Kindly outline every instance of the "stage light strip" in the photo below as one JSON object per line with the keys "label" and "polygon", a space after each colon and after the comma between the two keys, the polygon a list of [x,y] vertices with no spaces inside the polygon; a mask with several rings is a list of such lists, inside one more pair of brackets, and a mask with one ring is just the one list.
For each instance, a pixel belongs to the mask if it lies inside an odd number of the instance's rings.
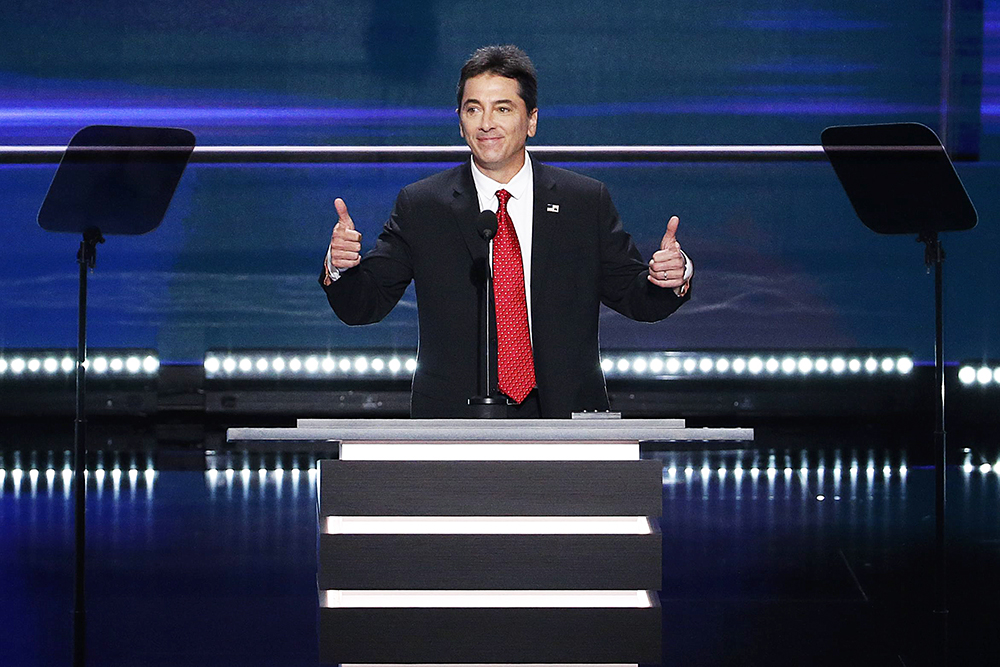
{"label": "stage light strip", "polygon": [[416,358],[411,354],[398,355],[390,353],[382,355],[370,355],[358,353],[342,354],[309,353],[289,354],[261,351],[224,353],[209,351],[206,355],[203,363],[207,379],[234,378],[278,378],[308,380],[319,379],[369,377],[389,379],[411,377],[417,366]]}
{"label": "stage light strip", "polygon": [[638,590],[424,590],[326,590],[321,592],[321,600],[323,608],[649,608],[653,605],[649,591]]}
{"label": "stage light strip", "polygon": [[428,516],[329,516],[324,523],[324,534],[335,535],[383,534],[430,535],[460,535],[480,534],[503,535],[640,535],[653,533],[652,528],[647,517],[605,517],[599,516],[585,517],[573,516],[565,517],[481,516],[458,517]]}
{"label": "stage light strip", "polygon": [[[849,350],[825,352],[787,351],[696,351],[618,352],[609,349],[602,357],[601,368],[609,379],[626,378],[662,380],[721,378],[780,379],[863,377],[877,378],[910,377],[915,366],[911,354],[900,350]],[[210,351],[204,358],[205,379],[256,380],[260,379],[317,380],[353,379],[384,380],[410,378],[418,365],[414,354],[389,351],[348,351],[328,352],[306,351],[285,352],[261,350]]]}
{"label": "stage light strip", "polygon": [[963,362],[960,366],[958,377],[961,385],[968,387],[972,386],[991,387],[1000,386],[1000,362],[989,362],[985,363],[977,362]]}
{"label": "stage light strip", "polygon": [[[75,375],[77,362],[75,350],[54,351],[22,350],[8,350],[0,356],[0,380],[10,380],[58,378]],[[158,375],[160,362],[155,353],[147,350],[109,350],[92,352],[84,363],[90,377],[112,376],[119,377],[149,377]]]}
{"label": "stage light strip", "polygon": [[744,353],[688,352],[636,353],[631,355],[607,353],[602,357],[601,367],[608,378],[619,377],[662,379],[735,378],[766,378],[783,379],[809,377],[830,377],[871,376],[885,377],[910,375],[914,367],[912,357],[905,353],[863,353],[805,354],[801,352],[778,352],[756,353],[749,351]]}

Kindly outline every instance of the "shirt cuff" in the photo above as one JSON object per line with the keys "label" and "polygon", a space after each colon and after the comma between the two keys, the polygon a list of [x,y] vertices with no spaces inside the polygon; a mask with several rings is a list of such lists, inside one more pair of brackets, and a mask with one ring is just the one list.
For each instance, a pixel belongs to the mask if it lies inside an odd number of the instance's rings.
{"label": "shirt cuff", "polygon": [[334,266],[332,262],[331,249],[328,248],[328,251],[325,258],[325,268],[324,285],[329,285],[338,280],[341,275],[340,269]]}
{"label": "shirt cuff", "polygon": [[674,289],[674,293],[679,297],[685,296],[690,287],[690,283],[694,270],[693,263],[683,250],[681,252],[685,259],[685,268],[683,276],[685,283],[675,288]]}

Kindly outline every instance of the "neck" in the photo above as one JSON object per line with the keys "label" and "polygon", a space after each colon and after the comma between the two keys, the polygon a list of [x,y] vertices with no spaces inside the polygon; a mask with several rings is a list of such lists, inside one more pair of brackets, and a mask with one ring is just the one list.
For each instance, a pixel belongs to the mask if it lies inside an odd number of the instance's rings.
{"label": "neck", "polygon": [[491,167],[481,164],[474,159],[476,166],[484,175],[497,182],[503,184],[507,184],[521,169],[524,165],[526,159],[526,151],[522,150],[517,160],[505,165],[498,167]]}

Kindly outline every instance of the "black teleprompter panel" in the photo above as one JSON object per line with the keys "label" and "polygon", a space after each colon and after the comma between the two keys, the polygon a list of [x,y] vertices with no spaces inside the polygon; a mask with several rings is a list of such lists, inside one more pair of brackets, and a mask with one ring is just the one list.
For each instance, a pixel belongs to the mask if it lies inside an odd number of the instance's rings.
{"label": "black teleprompter panel", "polygon": [[661,610],[658,605],[647,608],[322,608],[319,614],[320,662],[327,663],[638,663],[653,664],[661,662]]}
{"label": "black teleprompter panel", "polygon": [[425,535],[320,535],[318,581],[320,589],[372,590],[659,590],[661,586],[661,534],[656,532],[642,535],[527,535],[523,534]]}
{"label": "black teleprompter panel", "polygon": [[325,460],[320,462],[320,516],[660,516],[662,512],[662,464],[659,460],[602,461],[353,461]]}

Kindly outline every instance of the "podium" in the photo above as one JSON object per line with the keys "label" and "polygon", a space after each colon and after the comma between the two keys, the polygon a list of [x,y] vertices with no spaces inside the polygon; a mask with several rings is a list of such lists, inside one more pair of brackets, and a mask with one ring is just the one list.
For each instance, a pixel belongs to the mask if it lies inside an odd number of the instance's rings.
{"label": "podium", "polygon": [[662,462],[640,459],[641,441],[751,440],[751,429],[686,429],[683,420],[332,420],[299,420],[297,428],[229,429],[229,441],[300,449],[305,443],[339,443],[339,459],[319,461],[318,610],[320,662],[347,664],[462,663],[607,663],[624,664],[661,662],[661,613],[656,592],[661,586],[662,547],[657,518],[662,512]]}

